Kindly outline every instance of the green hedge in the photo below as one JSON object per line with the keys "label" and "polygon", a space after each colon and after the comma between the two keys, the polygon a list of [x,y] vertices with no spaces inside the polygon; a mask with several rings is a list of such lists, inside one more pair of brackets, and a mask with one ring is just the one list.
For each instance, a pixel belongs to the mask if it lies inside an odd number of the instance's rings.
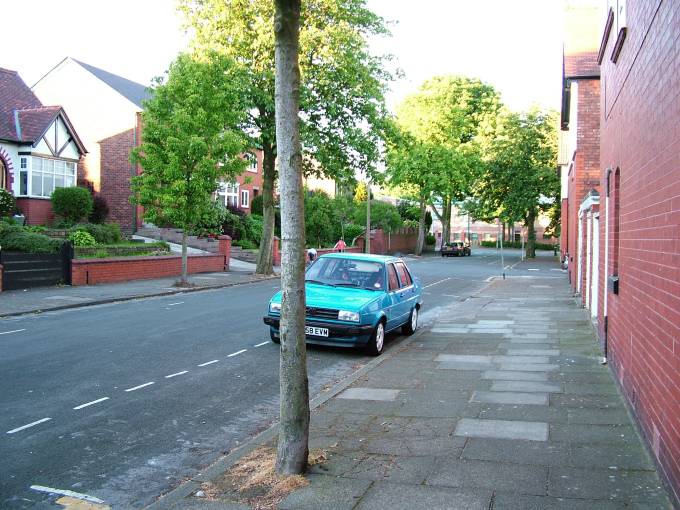
{"label": "green hedge", "polygon": [[59,251],[63,241],[51,238],[47,236],[29,231],[23,227],[18,225],[13,225],[6,222],[0,222],[0,246],[3,250],[24,252],[29,253],[55,253]]}
{"label": "green hedge", "polygon": [[85,223],[76,225],[70,229],[71,233],[78,231],[83,231],[88,233],[100,244],[114,244],[120,242],[122,237],[119,225],[114,223],[102,224]]}
{"label": "green hedge", "polygon": [[90,191],[81,187],[68,187],[64,188],[56,188],[51,196],[53,212],[68,222],[74,223],[90,215],[93,209],[93,200]]}
{"label": "green hedge", "polygon": [[[546,243],[535,243],[535,249],[540,250],[553,251],[557,245],[550,244]],[[504,242],[503,245],[504,248],[511,248],[522,249],[522,242]],[[482,241],[481,244],[482,247],[496,248],[496,241]],[[525,249],[527,244],[525,241],[524,245]]]}

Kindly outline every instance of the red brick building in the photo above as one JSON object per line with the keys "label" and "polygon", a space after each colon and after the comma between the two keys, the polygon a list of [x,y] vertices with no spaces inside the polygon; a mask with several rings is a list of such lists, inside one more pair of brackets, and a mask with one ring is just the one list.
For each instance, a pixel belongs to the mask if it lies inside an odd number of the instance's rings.
{"label": "red brick building", "polygon": [[0,68],[0,188],[8,190],[16,196],[18,207],[29,224],[47,223],[53,219],[50,197],[55,188],[76,186],[80,160],[86,151],[62,106],[44,106],[16,72]]}
{"label": "red brick building", "polygon": [[[130,162],[130,151],[140,143],[142,129],[139,115],[143,108],[143,101],[151,97],[151,91],[143,85],[83,62],[67,57],[44,76],[34,85],[33,90],[38,97],[65,105],[72,114],[73,121],[78,128],[89,152],[82,165],[81,183],[85,182],[106,199],[109,210],[108,220],[118,223],[124,232],[131,233],[141,227],[143,220],[143,210],[130,203],[131,190],[130,179],[141,172],[141,167]],[[233,183],[223,183],[218,194],[225,202],[249,212],[252,199],[262,191],[262,152],[256,149],[245,155],[251,162],[246,172]]]}
{"label": "red brick building", "polygon": [[672,486],[677,504],[680,499],[680,2],[659,0],[619,0],[608,13],[599,54],[602,82],[601,105],[601,172],[599,282],[602,297],[598,315],[598,326],[610,364],[635,415],[660,469]]}
{"label": "red brick building", "polygon": [[599,133],[600,111],[600,73],[597,59],[601,18],[601,9],[581,3],[567,4],[565,11],[565,35],[563,59],[563,79],[560,154],[559,159],[562,184],[561,197],[561,230],[560,247],[563,260],[568,259],[569,278],[573,291],[580,293],[584,304],[592,310],[591,303],[597,303],[597,292],[593,292],[593,267],[597,267],[592,258],[593,224],[596,219],[600,172]]}

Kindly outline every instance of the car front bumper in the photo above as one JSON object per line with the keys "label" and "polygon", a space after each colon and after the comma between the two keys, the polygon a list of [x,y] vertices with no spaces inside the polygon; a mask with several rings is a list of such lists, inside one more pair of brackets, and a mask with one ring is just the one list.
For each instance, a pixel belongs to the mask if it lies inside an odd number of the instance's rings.
{"label": "car front bumper", "polygon": [[[325,337],[306,335],[306,342],[311,344],[324,345],[340,345],[349,347],[362,346],[366,345],[374,329],[373,325],[360,325],[331,323],[309,320],[305,320],[305,326],[324,328],[329,329],[329,336]],[[280,321],[280,317],[268,316],[263,316],[263,322],[271,328],[272,332],[277,336],[279,335]]]}

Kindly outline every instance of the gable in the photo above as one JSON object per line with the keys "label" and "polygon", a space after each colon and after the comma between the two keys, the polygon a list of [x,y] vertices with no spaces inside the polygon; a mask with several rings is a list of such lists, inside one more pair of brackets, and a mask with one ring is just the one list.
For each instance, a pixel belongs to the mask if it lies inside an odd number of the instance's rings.
{"label": "gable", "polygon": [[78,145],[77,137],[68,123],[61,113],[54,118],[54,119],[40,138],[34,142],[35,153],[62,158],[75,159],[80,159],[81,151]]}

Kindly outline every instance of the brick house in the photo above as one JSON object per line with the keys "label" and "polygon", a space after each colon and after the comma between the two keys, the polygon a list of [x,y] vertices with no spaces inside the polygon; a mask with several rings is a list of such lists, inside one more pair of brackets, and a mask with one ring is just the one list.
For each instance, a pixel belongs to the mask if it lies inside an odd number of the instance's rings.
{"label": "brick house", "polygon": [[17,204],[29,224],[49,223],[53,218],[50,196],[55,188],[76,186],[79,163],[86,150],[62,106],[44,106],[16,72],[0,68],[0,188],[10,190],[17,198]]}
{"label": "brick house", "polygon": [[[143,101],[151,97],[151,90],[143,85],[77,60],[67,57],[39,80],[33,87],[35,94],[44,100],[58,102],[68,108],[89,151],[84,161],[81,179],[90,185],[105,198],[109,207],[109,220],[118,223],[123,231],[129,233],[135,232],[142,225],[143,210],[130,204],[130,179],[141,172],[139,165],[133,165],[129,158],[130,150],[140,143],[142,130],[140,114],[143,108]],[[244,156],[250,163],[245,173],[233,183],[221,182],[218,195],[224,202],[249,212],[251,200],[262,191],[262,151],[255,149]]]}
{"label": "brick house", "polygon": [[41,78],[32,88],[35,94],[44,101],[64,105],[76,125],[89,152],[83,161],[82,172],[79,177],[105,198],[109,207],[109,220],[119,223],[124,232],[133,232],[141,223],[140,211],[129,202],[131,176],[138,174],[140,170],[129,161],[130,150],[136,145],[139,137],[139,121],[138,114],[142,109],[142,102],[151,95],[145,86],[109,72],[71,58],[67,57]]}
{"label": "brick house", "polygon": [[217,194],[218,200],[228,206],[238,208],[249,214],[251,210],[251,203],[252,199],[261,194],[263,187],[263,152],[259,149],[253,149],[242,156],[249,162],[243,175],[238,176],[234,182],[220,181]]}
{"label": "brick house", "polygon": [[599,53],[602,83],[601,106],[601,177],[599,266],[601,298],[598,314],[598,329],[611,367],[651,449],[661,472],[670,483],[676,499],[676,506],[680,503],[680,2],[658,0],[610,0]]}
{"label": "brick house", "polygon": [[558,161],[561,180],[561,225],[560,248],[562,259],[568,258],[569,280],[573,291],[580,294],[582,303],[596,313],[598,298],[596,269],[597,265],[596,249],[593,253],[593,245],[598,239],[592,233],[597,231],[600,168],[599,137],[600,105],[600,70],[597,60],[602,11],[599,7],[578,2],[567,3],[565,9],[565,39],[563,48],[563,78],[560,147]]}

